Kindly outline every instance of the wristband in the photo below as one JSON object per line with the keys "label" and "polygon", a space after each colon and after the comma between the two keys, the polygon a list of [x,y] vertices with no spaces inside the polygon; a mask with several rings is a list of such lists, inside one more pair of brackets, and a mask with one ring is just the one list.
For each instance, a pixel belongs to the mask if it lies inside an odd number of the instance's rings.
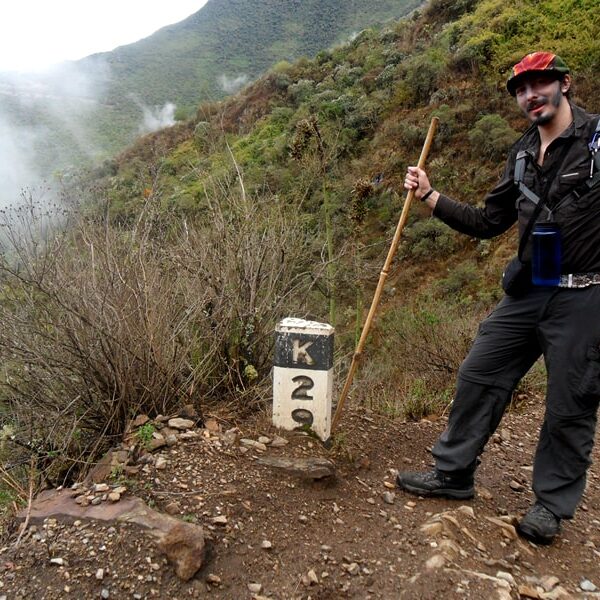
{"label": "wristband", "polygon": [[433,193],[435,191],[432,187],[421,199],[421,202],[423,202],[427,200]]}

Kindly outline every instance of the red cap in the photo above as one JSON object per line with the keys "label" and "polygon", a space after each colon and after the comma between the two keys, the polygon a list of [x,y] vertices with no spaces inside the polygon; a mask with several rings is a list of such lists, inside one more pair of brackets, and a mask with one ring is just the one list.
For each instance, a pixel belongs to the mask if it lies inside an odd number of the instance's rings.
{"label": "red cap", "polygon": [[557,78],[561,78],[565,74],[569,73],[569,69],[563,59],[553,53],[547,52],[533,52],[522,58],[521,61],[514,65],[510,76],[507,82],[507,88],[510,94],[514,96],[515,92],[517,86],[525,75],[531,73],[541,73],[554,74]]}

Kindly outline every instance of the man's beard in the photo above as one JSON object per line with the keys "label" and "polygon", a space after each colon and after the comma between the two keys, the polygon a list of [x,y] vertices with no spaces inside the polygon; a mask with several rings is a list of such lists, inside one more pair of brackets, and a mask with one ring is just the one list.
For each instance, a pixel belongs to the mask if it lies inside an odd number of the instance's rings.
{"label": "man's beard", "polygon": [[527,113],[532,123],[538,126],[546,124],[552,121],[556,114],[556,110],[548,114],[542,114],[533,117],[529,116],[529,110],[533,107],[538,106],[542,104],[547,105],[551,105],[557,110],[561,102],[563,94],[559,86],[555,94],[550,98],[541,97],[533,106],[528,105],[527,109]]}

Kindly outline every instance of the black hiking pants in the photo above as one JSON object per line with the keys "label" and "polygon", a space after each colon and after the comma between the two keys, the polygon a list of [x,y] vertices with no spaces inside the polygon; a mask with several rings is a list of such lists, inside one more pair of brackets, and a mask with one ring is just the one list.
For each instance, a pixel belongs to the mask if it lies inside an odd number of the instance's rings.
{"label": "black hiking pants", "polygon": [[560,518],[572,518],[585,488],[586,474],[594,441],[597,411],[600,400],[600,285],[581,289],[537,288],[521,298],[504,297],[493,311],[482,323],[474,343],[459,371],[456,396],[450,411],[448,426],[434,447],[433,452],[438,470],[451,474],[471,474],[475,469],[477,458],[500,422],[515,387],[540,355],[544,356],[548,379],[545,415],[534,460],[533,489],[538,500]]}

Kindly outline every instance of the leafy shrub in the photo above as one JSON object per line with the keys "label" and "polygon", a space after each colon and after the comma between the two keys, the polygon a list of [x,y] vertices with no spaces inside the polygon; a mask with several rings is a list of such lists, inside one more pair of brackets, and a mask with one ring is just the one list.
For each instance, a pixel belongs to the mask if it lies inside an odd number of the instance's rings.
{"label": "leafy shrub", "polygon": [[425,138],[426,132],[424,128],[408,122],[400,122],[392,126],[391,132],[398,141],[398,144],[402,147],[410,149],[414,148],[418,148]]}
{"label": "leafy shrub", "polygon": [[333,73],[333,79],[335,83],[335,88],[338,90],[342,90],[351,87],[363,73],[363,68],[351,67],[346,63],[342,63],[336,67]]}
{"label": "leafy shrub", "polygon": [[501,160],[506,154],[509,149],[519,137],[519,133],[512,129],[509,124],[504,118],[497,114],[490,114],[482,117],[475,124],[473,128],[469,133],[469,138],[471,145],[471,149],[474,157],[482,157],[492,160]]}
{"label": "leafy shrub", "polygon": [[437,109],[433,111],[432,116],[436,116],[439,120],[439,124],[437,129],[436,136],[438,142],[448,142],[457,129],[457,123],[455,110],[446,104],[442,104]]}
{"label": "leafy shrub", "polygon": [[441,22],[447,22],[454,21],[462,15],[472,10],[480,0],[433,0],[428,3],[425,13],[428,16],[432,17]]}
{"label": "leafy shrub", "polygon": [[390,88],[393,84],[395,80],[397,69],[396,64],[388,64],[379,74],[376,78],[376,83],[377,87],[382,88]]}
{"label": "leafy shrub", "polygon": [[288,95],[297,106],[308,99],[315,91],[315,82],[307,79],[302,79],[288,86]]}
{"label": "leafy shrub", "polygon": [[456,242],[456,237],[453,231],[446,225],[437,218],[418,221],[404,232],[404,241],[401,248],[403,256],[409,256],[419,259],[433,259],[445,256],[453,252]]}
{"label": "leafy shrub", "polygon": [[146,423],[137,429],[135,435],[140,443],[144,448],[148,448],[156,430],[155,426],[151,423]]}
{"label": "leafy shrub", "polygon": [[351,111],[350,110],[345,119],[345,125],[356,132],[356,136],[359,140],[373,131],[379,122],[381,111],[381,106],[377,103],[372,101],[365,97],[361,97],[356,103]]}
{"label": "leafy shrub", "polygon": [[462,46],[458,47],[456,52],[452,58],[451,65],[457,72],[476,74],[486,70],[487,66],[491,63],[494,56],[495,47],[499,41],[499,35],[489,30],[485,30],[477,35],[468,38]]}
{"label": "leafy shrub", "polygon": [[399,101],[413,107],[416,106],[429,103],[431,95],[435,92],[438,86],[438,79],[442,72],[445,66],[445,60],[443,55],[435,49],[426,54],[417,54],[402,63],[399,67],[399,76],[398,78],[401,82],[398,87],[397,96]]}

